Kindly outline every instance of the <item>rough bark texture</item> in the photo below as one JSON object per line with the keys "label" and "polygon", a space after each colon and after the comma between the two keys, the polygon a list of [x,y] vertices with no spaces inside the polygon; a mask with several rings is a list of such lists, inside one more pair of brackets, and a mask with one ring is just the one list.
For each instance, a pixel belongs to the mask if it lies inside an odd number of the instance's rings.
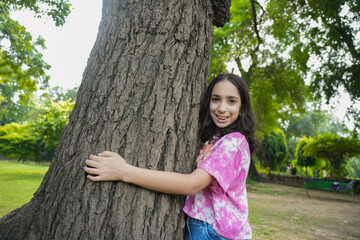
{"label": "rough bark texture", "polygon": [[37,192],[29,203],[5,216],[0,223],[0,239],[178,239],[183,239],[184,215],[181,210],[185,197],[157,193],[119,182],[109,182],[95,183],[86,179],[83,169],[84,161],[89,155],[108,150],[118,152],[131,164],[146,168],[190,173],[197,150],[198,112],[201,95],[207,84],[208,78],[211,45],[213,36],[213,9],[217,6],[209,0],[166,0],[160,1],[120,0],[105,0],[103,4],[103,16],[100,24],[98,36],[87,65],[79,91],[76,104],[67,127],[63,133],[50,168]]}
{"label": "rough bark texture", "polygon": [[224,26],[226,22],[230,21],[230,17],[231,15],[230,10],[231,4],[231,0],[212,0],[212,7],[214,16],[213,17],[213,24],[218,27],[222,27]]}

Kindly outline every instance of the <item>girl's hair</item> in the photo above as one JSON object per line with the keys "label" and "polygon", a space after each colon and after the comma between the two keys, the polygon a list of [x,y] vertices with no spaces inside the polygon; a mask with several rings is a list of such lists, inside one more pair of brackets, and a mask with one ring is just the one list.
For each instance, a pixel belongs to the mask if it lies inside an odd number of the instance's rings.
{"label": "girl's hair", "polygon": [[[255,137],[255,125],[256,121],[252,110],[250,100],[249,91],[248,87],[246,83],[240,76],[233,74],[227,73],[223,73],[214,78],[209,85],[202,99],[200,107],[200,114],[199,118],[200,124],[200,137],[202,142],[211,141],[211,140],[215,134],[219,134],[220,138],[229,133],[234,132],[239,132],[243,134],[246,138],[248,142],[251,154],[253,154],[257,147],[258,143]],[[241,100],[240,114],[236,121],[227,127],[218,130],[210,115],[210,101],[212,92],[215,85],[217,83],[224,80],[228,80],[238,89]]]}

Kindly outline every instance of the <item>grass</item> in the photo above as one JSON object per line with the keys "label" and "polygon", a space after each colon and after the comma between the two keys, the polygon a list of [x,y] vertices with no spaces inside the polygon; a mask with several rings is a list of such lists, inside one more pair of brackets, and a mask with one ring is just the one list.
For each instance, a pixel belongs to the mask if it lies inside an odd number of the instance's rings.
{"label": "grass", "polygon": [[33,195],[40,185],[43,178],[48,169],[48,166],[39,165],[33,164],[28,164],[20,163],[12,161],[0,161],[0,218],[8,213],[13,210],[21,206],[30,201]]}
{"label": "grass", "polygon": [[[308,198],[303,189],[284,186],[266,183],[260,183],[248,180],[249,217],[253,232],[253,240],[269,240],[273,239],[284,240],[343,239],[353,240],[360,238],[360,231],[358,227],[360,223],[359,217],[360,213],[360,196],[355,196],[356,203],[351,203],[349,194],[341,194],[330,192],[323,192],[311,191],[312,198]],[[7,161],[0,161],[0,217],[30,201],[34,192],[37,190],[48,168],[49,167],[33,164],[25,164]]]}
{"label": "grass", "polygon": [[360,223],[358,216],[360,212],[360,207],[358,204],[359,196],[355,196],[356,203],[351,202],[351,196],[348,194],[319,191],[315,191],[311,192],[312,197],[308,199],[304,189],[271,184],[255,183],[248,184],[249,202],[249,217],[253,232],[253,239],[259,240],[276,239],[285,240],[289,239],[296,240],[329,239],[359,239],[360,231],[358,227]]}

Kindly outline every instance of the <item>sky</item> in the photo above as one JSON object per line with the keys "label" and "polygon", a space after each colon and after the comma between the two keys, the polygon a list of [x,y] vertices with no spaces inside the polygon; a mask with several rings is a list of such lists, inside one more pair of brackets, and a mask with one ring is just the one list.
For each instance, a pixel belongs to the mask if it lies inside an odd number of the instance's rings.
{"label": "sky", "polygon": [[101,17],[102,0],[71,0],[72,6],[72,10],[63,27],[56,27],[51,18],[38,19],[30,12],[24,11],[12,13],[11,16],[25,26],[27,30],[32,34],[35,40],[40,34],[45,40],[46,49],[41,51],[43,53],[45,62],[51,65],[51,69],[47,73],[50,77],[50,87],[59,86],[67,89],[75,87],[80,85],[82,79],[82,75],[92,48],[95,42]]}
{"label": "sky", "polygon": [[[10,15],[21,23],[35,38],[40,35],[44,38],[47,49],[41,51],[44,56],[44,60],[51,65],[51,69],[47,73],[50,77],[50,87],[59,86],[68,89],[79,86],[81,82],[83,72],[86,66],[88,57],[95,42],[101,17],[102,4],[102,0],[71,0],[72,6],[72,10],[66,21],[65,25],[61,27],[56,27],[54,22],[50,18],[36,19],[31,12],[15,12]],[[324,109],[331,110],[340,120],[344,119],[346,109],[350,104],[350,98],[345,93],[340,96],[333,99],[331,105],[324,105]],[[347,122],[348,128],[353,129],[353,123]],[[231,63],[228,67],[229,72],[235,66]]]}

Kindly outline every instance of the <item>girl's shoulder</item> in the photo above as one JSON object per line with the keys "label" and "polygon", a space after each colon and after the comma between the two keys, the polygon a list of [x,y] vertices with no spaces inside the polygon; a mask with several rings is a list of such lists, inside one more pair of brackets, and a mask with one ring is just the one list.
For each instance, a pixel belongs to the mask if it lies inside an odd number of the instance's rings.
{"label": "girl's shoulder", "polygon": [[245,139],[246,140],[245,136],[242,133],[238,132],[233,132],[229,133],[220,138],[215,139],[218,141],[236,141]]}
{"label": "girl's shoulder", "polygon": [[219,137],[215,139],[214,143],[214,147],[217,147],[223,145],[230,145],[234,147],[248,147],[248,143],[245,136],[242,133],[238,132],[233,132],[229,133],[220,138]]}

